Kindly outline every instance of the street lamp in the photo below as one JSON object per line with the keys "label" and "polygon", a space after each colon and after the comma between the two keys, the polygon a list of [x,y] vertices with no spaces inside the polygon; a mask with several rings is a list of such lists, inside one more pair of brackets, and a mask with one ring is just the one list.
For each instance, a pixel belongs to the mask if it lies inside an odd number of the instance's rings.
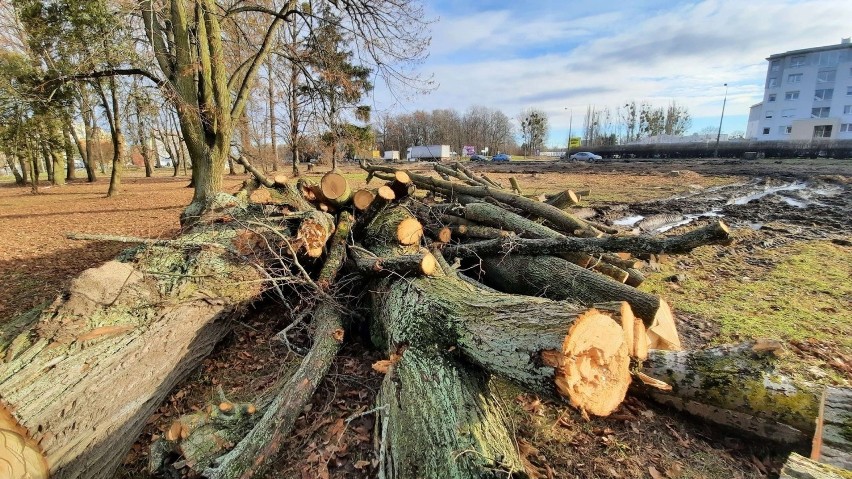
{"label": "street lamp", "polygon": [[570,155],[572,132],[573,108],[566,107],[563,109],[569,110],[569,126],[568,143],[567,147],[566,156]]}
{"label": "street lamp", "polygon": [[720,122],[715,145],[714,153],[714,157],[718,158],[719,154],[719,145],[721,133],[723,118],[724,120],[724,114],[725,110],[727,93],[728,89],[728,83],[724,83],[725,91],[723,102],[723,106],[721,115]]}

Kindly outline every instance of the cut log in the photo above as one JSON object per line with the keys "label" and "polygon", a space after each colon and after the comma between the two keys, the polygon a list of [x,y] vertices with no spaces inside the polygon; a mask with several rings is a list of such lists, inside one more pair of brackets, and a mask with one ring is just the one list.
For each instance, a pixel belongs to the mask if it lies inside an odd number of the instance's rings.
{"label": "cut log", "polygon": [[448,243],[452,239],[453,233],[451,228],[447,227],[442,227],[444,228],[439,229],[436,235],[437,241],[444,243]]}
{"label": "cut log", "polygon": [[31,466],[29,472],[38,478],[34,451],[24,437],[36,442],[53,478],[110,478],[151,415],[177,383],[191,372],[229,330],[227,319],[260,294],[261,276],[249,263],[226,252],[235,233],[229,230],[194,232],[195,239],[221,243],[225,247],[213,248],[180,245],[139,247],[133,254],[125,253],[125,263],[112,261],[84,272],[72,284],[69,295],[41,314],[32,328],[23,331],[3,352],[6,362],[0,370],[0,399],[7,414],[1,427],[6,441],[0,445],[0,457],[22,457]]}
{"label": "cut log", "polygon": [[666,351],[650,351],[648,359],[641,368],[642,372],[674,387],[670,394],[652,390],[649,395],[658,402],[748,434],[779,442],[798,444],[810,441],[818,412],[819,398],[812,385],[802,383],[777,371],[774,366],[774,347],[781,348],[780,344],[767,348],[758,343],[744,343],[737,345],[722,346],[701,350],[676,352]]}
{"label": "cut log", "polygon": [[574,406],[596,415],[607,415],[622,402],[629,381],[629,356],[620,325],[609,316],[568,302],[500,293],[477,287],[451,274],[420,277],[399,281],[386,280],[379,286],[371,288],[374,320],[381,331],[374,331],[391,352],[405,345],[426,350],[448,351],[454,349],[485,369],[544,395],[567,397]]}
{"label": "cut log", "polygon": [[523,195],[523,192],[519,184],[519,183],[515,177],[511,177],[509,178],[510,184],[514,192],[519,195]]}
{"label": "cut log", "polygon": [[816,428],[812,446],[811,459],[827,464],[852,471],[852,388],[843,388],[827,387],[822,394]]}
{"label": "cut log", "polygon": [[353,221],[352,215],[345,211],[340,213],[335,232],[329,243],[328,248],[329,252],[324,264],[318,276],[316,283],[323,291],[328,291],[336,278],[346,259],[346,247]]}
{"label": "cut log", "polygon": [[629,273],[611,264],[601,261],[597,261],[591,265],[591,269],[607,276],[620,283],[625,283],[629,277]]}
{"label": "cut log", "polygon": [[546,201],[548,202],[546,203],[563,210],[568,209],[580,203],[578,196],[572,190],[568,189],[561,192],[553,196]]}
{"label": "cut log", "polygon": [[357,217],[352,229],[354,237],[359,238],[364,236],[366,230],[380,212],[382,212],[395,198],[395,194],[391,188],[387,186],[383,186],[377,189],[375,197],[368,207]]}
{"label": "cut log", "polygon": [[486,226],[482,226],[474,224],[469,225],[462,224],[458,225],[452,225],[450,228],[454,235],[464,237],[485,239],[504,238],[514,236],[515,232],[508,231]]}
{"label": "cut log", "polygon": [[436,273],[437,267],[437,263],[435,257],[428,251],[424,249],[417,254],[403,255],[386,258],[365,255],[355,250],[351,251],[352,263],[353,268],[362,274],[370,276],[385,276],[390,275],[403,276],[412,274],[416,274],[430,276]]}
{"label": "cut log", "polygon": [[333,233],[335,228],[334,219],[330,214],[320,211],[312,210],[307,212],[306,216],[300,223],[296,237],[297,251],[303,251],[309,258],[319,258],[322,254],[325,248],[326,243]]}
{"label": "cut log", "polygon": [[321,179],[320,184],[320,189],[325,199],[335,206],[338,207],[345,205],[351,200],[352,192],[349,186],[348,182],[344,176],[333,171],[325,174]]}
{"label": "cut log", "polygon": [[645,281],[645,277],[643,273],[638,269],[633,268],[629,268],[626,270],[628,274],[628,278],[625,283],[630,286],[637,288]]}
{"label": "cut log", "polygon": [[[432,177],[414,174],[409,172],[412,182],[419,187],[447,194],[466,195],[481,198],[490,197],[507,205],[522,209],[532,215],[549,221],[560,231],[572,233],[577,230],[586,231],[595,231],[588,223],[550,205],[526,198],[495,187],[483,187],[463,185]],[[390,168],[362,163],[361,167],[369,172],[376,171],[394,171]]]}
{"label": "cut log", "polygon": [[502,407],[493,397],[488,388],[488,375],[435,353],[408,347],[402,354],[401,358],[391,366],[383,382],[376,401],[379,415],[376,427],[377,433],[379,468],[378,477],[391,479],[428,478],[469,479],[511,477],[523,472],[523,466]]}
{"label": "cut log", "polygon": [[615,301],[625,301],[629,303],[634,314],[645,322],[651,348],[677,350],[681,349],[680,340],[675,327],[674,318],[667,303],[659,297],[646,293],[583,268],[563,259],[550,256],[535,256],[510,255],[501,257],[484,257],[479,260],[485,273],[485,283],[499,290],[511,293],[545,297],[560,300],[566,299],[589,306],[597,303]]}
{"label": "cut log", "polygon": [[397,200],[408,197],[414,194],[415,188],[414,184],[411,181],[407,172],[398,169],[393,176],[393,181],[389,181],[388,185],[393,191]]}
{"label": "cut log", "polygon": [[852,479],[852,471],[837,468],[830,465],[819,463],[804,457],[794,452],[790,454],[787,461],[782,468],[780,472],[779,479]]}
{"label": "cut log", "polygon": [[[507,225],[506,228],[534,238],[503,239],[491,240],[449,247],[447,253],[454,256],[480,256],[495,255],[508,250],[516,254],[530,254],[551,255],[569,252],[599,253],[624,251],[639,255],[645,253],[656,253],[685,254],[700,246],[715,244],[727,244],[731,242],[730,230],[723,222],[718,221],[704,227],[679,235],[661,238],[642,236],[614,236],[598,238],[576,238],[552,235],[553,231],[543,226],[537,227],[529,225],[519,230]],[[477,218],[482,218],[477,213],[494,205],[477,204],[475,209]]]}
{"label": "cut log", "polygon": [[365,246],[379,256],[389,258],[394,256],[414,253],[418,251],[423,232],[422,226],[418,220],[414,218],[407,209],[401,207],[387,208],[380,212],[366,228],[364,240]]}
{"label": "cut log", "polygon": [[367,189],[358,189],[353,195],[353,204],[357,210],[362,211],[366,210],[366,209],[374,199],[376,194],[372,191]]}

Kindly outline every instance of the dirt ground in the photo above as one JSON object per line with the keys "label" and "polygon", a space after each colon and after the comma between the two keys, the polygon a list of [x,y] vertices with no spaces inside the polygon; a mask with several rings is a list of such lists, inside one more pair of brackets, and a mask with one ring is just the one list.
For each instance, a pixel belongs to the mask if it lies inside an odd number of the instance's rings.
{"label": "dirt ground", "polygon": [[[694,160],[589,164],[535,161],[473,167],[500,182],[515,176],[527,194],[553,193],[568,188],[590,191],[584,202],[596,212],[599,221],[624,223],[648,233],[669,227],[676,232],[720,216],[735,229],[736,243],[729,247],[704,247],[687,256],[666,258],[649,270],[643,289],[663,295],[674,306],[685,343],[691,348],[759,337],[779,337],[789,342],[784,368],[817,383],[849,385],[852,374],[852,287],[850,280],[852,213],[852,160]],[[789,449],[741,437],[631,396],[611,417],[586,420],[568,406],[537,398],[497,380],[494,385],[515,425],[520,451],[535,466],[538,477],[620,478],[734,478],[775,477]],[[42,188],[40,196],[6,183],[0,186],[0,318],[9,318],[56,297],[80,271],[112,258],[127,244],[68,241],[64,235],[71,231],[149,237],[171,237],[178,233],[178,215],[191,197],[186,178],[159,175],[147,179],[131,171],[118,198],[105,198],[106,180],[93,185],[77,182],[58,188]],[[306,410],[268,478],[375,477],[372,402],[382,378],[369,366],[383,355],[369,346],[367,340],[354,333]],[[179,415],[204,406],[219,386],[236,400],[251,400],[298,364],[299,354],[274,348],[267,339],[291,322],[283,308],[269,300],[236,323],[234,333],[180,386],[153,416],[116,478],[144,478],[147,446]],[[353,166],[344,169],[354,184],[362,183],[365,175]],[[226,190],[235,191],[244,177],[226,177]],[[292,338],[296,345],[308,345],[307,331],[298,331]],[[406,165],[426,172],[430,165]]]}

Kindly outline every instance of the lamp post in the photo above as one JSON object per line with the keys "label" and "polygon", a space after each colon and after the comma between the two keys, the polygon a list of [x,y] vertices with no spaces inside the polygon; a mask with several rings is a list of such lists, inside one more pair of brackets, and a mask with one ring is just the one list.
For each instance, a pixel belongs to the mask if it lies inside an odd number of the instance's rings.
{"label": "lamp post", "polygon": [[569,126],[568,143],[566,153],[566,157],[571,155],[570,154],[572,133],[572,131],[573,109],[568,107],[564,108],[569,111]]}
{"label": "lamp post", "polygon": [[719,145],[724,114],[725,110],[727,93],[728,89],[728,83],[724,83],[725,91],[723,102],[723,106],[716,140],[714,152],[714,157],[718,158],[719,154]]}

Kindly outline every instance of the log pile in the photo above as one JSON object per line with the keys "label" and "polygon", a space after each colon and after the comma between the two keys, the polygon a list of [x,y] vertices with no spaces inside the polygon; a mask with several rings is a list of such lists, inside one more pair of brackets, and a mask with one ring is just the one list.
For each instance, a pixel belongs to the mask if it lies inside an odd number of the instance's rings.
{"label": "log pile", "polygon": [[[108,477],[170,388],[228,331],[226,319],[260,296],[263,281],[267,293],[294,301],[311,319],[313,342],[299,369],[253,405],[223,399],[175,422],[152,451],[151,471],[183,466],[207,478],[249,478],[264,470],[276,454],[346,338],[352,298],[338,292],[341,276],[361,276],[359,291],[369,302],[368,327],[372,341],[389,358],[373,366],[385,376],[377,398],[376,452],[380,477],[508,477],[525,473],[509,423],[491,390],[491,376],[499,376],[538,394],[573,405],[585,415],[607,416],[620,405],[633,381],[654,388],[651,395],[681,401],[687,411],[704,408],[737,414],[781,423],[794,430],[806,429],[816,410],[805,399],[795,411],[766,393],[766,404],[732,400],[721,405],[719,398],[743,383],[700,379],[718,369],[710,358],[753,358],[754,345],[707,353],[681,351],[675,317],[665,300],[636,288],[642,280],[640,255],[687,253],[698,246],[731,242],[728,228],[721,220],[681,235],[664,237],[639,236],[587,220],[579,195],[567,189],[552,197],[526,197],[516,180],[507,188],[460,165],[435,165],[435,177],[362,163],[372,189],[353,190],[344,176],[332,170],[317,183],[267,178],[241,159],[253,176],[234,197],[224,195],[220,205],[186,212],[182,219],[193,227],[177,241],[125,239],[142,244],[111,267],[119,273],[90,270],[91,284],[59,301],[48,310],[19,321],[14,333],[0,336],[0,352],[6,358],[0,376],[0,431],[5,439],[0,458],[12,466],[10,477],[77,477],[82,470],[103,472],[86,477]],[[124,397],[100,394],[99,381],[127,380]],[[257,205],[249,201],[258,188],[270,188],[271,199]],[[751,432],[774,431],[730,421],[726,425]],[[239,294],[223,285],[241,274]],[[754,374],[765,374],[766,362],[757,361]],[[47,370],[51,384],[32,380]],[[134,315],[142,308],[146,322]],[[108,325],[94,318],[114,318]]]}

